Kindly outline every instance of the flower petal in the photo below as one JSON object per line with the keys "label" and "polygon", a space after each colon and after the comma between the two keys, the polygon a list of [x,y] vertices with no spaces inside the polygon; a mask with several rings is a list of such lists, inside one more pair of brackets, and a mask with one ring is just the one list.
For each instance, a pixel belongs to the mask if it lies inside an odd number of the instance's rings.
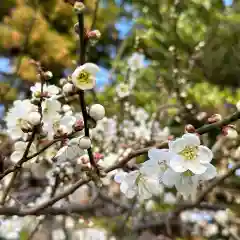
{"label": "flower petal", "polygon": [[186,166],[186,162],[182,157],[178,155],[174,155],[170,160],[169,164],[172,169],[176,172],[183,172],[189,169]]}
{"label": "flower petal", "polygon": [[82,65],[82,68],[86,71],[90,73],[91,75],[95,76],[100,70],[100,69],[96,64],[90,63],[84,63],[86,64]]}
{"label": "flower petal", "polygon": [[185,140],[186,144],[186,145],[193,146],[198,146],[200,145],[200,141],[199,137],[195,134],[191,133],[186,133],[188,134],[185,134],[181,137]]}
{"label": "flower petal", "polygon": [[207,168],[207,167],[199,162],[200,161],[194,160],[188,160],[190,161],[186,161],[186,167],[195,174],[201,174],[205,172]]}
{"label": "flower petal", "polygon": [[198,151],[198,157],[197,157],[202,164],[211,162],[212,158],[213,158],[213,154],[211,150],[208,147],[204,146],[200,145],[202,146],[199,146]]}
{"label": "flower petal", "polygon": [[201,180],[205,181],[210,180],[216,177],[217,173],[216,168],[211,164],[205,164],[205,165],[207,168],[205,172],[199,176],[199,180]]}
{"label": "flower petal", "polygon": [[11,154],[11,158],[10,156],[12,162],[16,163],[23,157],[24,151],[15,151]]}
{"label": "flower petal", "polygon": [[169,169],[166,170],[162,178],[162,180],[163,184],[167,186],[168,187],[173,187],[175,185],[176,181],[180,175],[180,173],[177,173],[173,171],[173,170],[169,168]]}
{"label": "flower petal", "polygon": [[182,151],[186,146],[186,143],[184,139],[180,138],[179,138],[175,140],[170,142],[169,144],[169,148],[170,152],[178,153]]}

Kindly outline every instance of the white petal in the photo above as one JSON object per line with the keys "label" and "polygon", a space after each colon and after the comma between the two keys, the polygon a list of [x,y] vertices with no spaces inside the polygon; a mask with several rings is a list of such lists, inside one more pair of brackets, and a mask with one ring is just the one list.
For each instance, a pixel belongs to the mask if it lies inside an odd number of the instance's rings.
{"label": "white petal", "polygon": [[169,148],[170,152],[178,153],[182,151],[186,146],[186,143],[184,139],[180,138],[179,138],[175,140],[170,142],[169,144]]}
{"label": "white petal", "polygon": [[136,170],[137,171],[133,171],[127,174],[125,180],[129,186],[133,186],[136,185],[136,180],[137,178],[140,174],[140,172]]}
{"label": "white petal", "polygon": [[205,164],[205,165],[207,168],[205,172],[199,176],[199,180],[201,180],[206,181],[216,177],[217,173],[216,168],[211,164]]}
{"label": "white petal", "polygon": [[61,103],[57,100],[51,100],[50,104],[51,106],[50,105],[51,110],[56,111],[60,111],[61,109]]}
{"label": "white petal", "polygon": [[22,151],[22,153],[25,149],[27,145],[27,143],[21,141],[17,141],[16,143],[15,141],[14,148],[14,149],[18,151]]}
{"label": "white petal", "polygon": [[96,64],[90,63],[84,63],[86,64],[82,65],[82,68],[86,71],[90,73],[90,74],[95,76],[100,70],[100,69]]}
{"label": "white petal", "polygon": [[159,149],[153,148],[148,151],[148,156],[151,160],[155,160],[157,161],[162,159],[162,154],[164,155],[165,152],[169,150],[167,149]]}
{"label": "white petal", "polygon": [[173,171],[173,170],[169,168],[169,169],[166,170],[162,178],[162,180],[163,184],[167,186],[168,187],[173,187],[175,184],[177,179],[179,178],[180,174],[181,173],[177,173]]}
{"label": "white petal", "polygon": [[126,197],[130,199],[134,197],[136,195],[137,191],[137,189],[133,188],[135,189],[128,189],[125,193]]}
{"label": "white petal", "polygon": [[165,169],[165,164],[161,164],[161,165],[157,162],[159,161],[149,160],[145,162],[144,162],[140,168],[140,172],[145,175],[150,176],[156,176],[160,178],[163,173]]}
{"label": "white petal", "polygon": [[184,162],[186,162],[182,157],[178,155],[174,155],[170,160],[169,164],[172,169],[176,172],[183,172],[189,169],[186,167],[186,163]]}
{"label": "white petal", "polygon": [[124,181],[120,184],[120,191],[125,194],[128,190],[129,188],[128,184]]}
{"label": "white petal", "polygon": [[156,179],[154,179],[148,178],[146,181],[146,185],[149,191],[150,192],[154,195],[158,195],[162,193],[163,192],[163,188],[161,184],[158,183],[160,182]]}
{"label": "white petal", "polygon": [[176,185],[175,183],[176,188],[183,196],[186,200],[192,193],[196,193],[197,185],[197,181],[191,177],[189,176],[183,176],[183,174],[177,182],[176,180]]}
{"label": "white petal", "polygon": [[194,160],[188,160],[187,162],[186,160],[186,165],[189,170],[196,174],[201,174],[205,172],[207,168],[207,167],[199,162],[200,161]]}
{"label": "white petal", "polygon": [[185,134],[181,137],[185,140],[185,141],[187,145],[194,146],[198,146],[200,145],[200,141],[199,137],[195,134],[189,133]]}
{"label": "white petal", "polygon": [[14,139],[14,140],[19,138],[23,136],[24,135],[23,131],[19,128],[12,128],[14,129],[9,129],[9,132],[12,139]]}
{"label": "white petal", "polygon": [[17,163],[20,159],[21,161],[21,159],[23,156],[24,152],[20,151],[15,151],[11,154],[11,158],[10,156],[12,162]]}
{"label": "white petal", "polygon": [[76,118],[72,116],[64,116],[60,121],[60,125],[70,126],[74,126],[72,125],[76,122]]}
{"label": "white petal", "polygon": [[59,90],[59,88],[53,85],[49,85],[51,86],[48,86],[47,91],[49,94],[54,95],[58,94]]}
{"label": "white petal", "polygon": [[160,164],[160,162],[164,162],[169,163],[170,160],[173,154],[167,149],[159,149],[153,148],[148,151],[148,157],[152,160],[158,161]]}
{"label": "white petal", "polygon": [[125,178],[127,174],[126,172],[121,172],[117,173],[114,177],[115,182],[120,183],[123,181],[124,181]]}
{"label": "white petal", "polygon": [[198,157],[197,157],[201,163],[207,163],[211,162],[212,158],[213,158],[213,154],[211,150],[208,147],[204,146],[200,145],[202,146],[199,146],[198,151]]}

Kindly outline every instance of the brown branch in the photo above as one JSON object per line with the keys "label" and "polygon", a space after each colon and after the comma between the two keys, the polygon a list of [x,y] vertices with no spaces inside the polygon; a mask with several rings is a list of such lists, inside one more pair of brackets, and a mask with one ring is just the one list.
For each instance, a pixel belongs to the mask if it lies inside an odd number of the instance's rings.
{"label": "brown branch", "polygon": [[102,204],[94,204],[92,205],[72,205],[61,207],[50,207],[37,212],[31,212],[33,213],[26,212],[21,209],[18,208],[20,207],[4,207],[0,208],[0,215],[11,216],[17,215],[17,216],[36,215],[34,216],[45,215],[69,215],[70,213],[74,213],[79,214],[93,212],[95,211],[95,209],[102,207]]}

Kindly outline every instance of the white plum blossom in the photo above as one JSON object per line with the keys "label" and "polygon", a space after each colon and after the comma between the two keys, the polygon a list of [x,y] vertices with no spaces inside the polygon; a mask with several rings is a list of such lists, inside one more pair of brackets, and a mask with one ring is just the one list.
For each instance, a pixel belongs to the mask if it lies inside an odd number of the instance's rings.
{"label": "white plum blossom", "polygon": [[96,81],[96,75],[99,71],[100,70],[98,66],[92,63],[85,63],[85,64],[76,68],[72,75],[72,81],[74,85],[78,88],[82,90],[87,90],[92,89],[95,87]]}
{"label": "white plum blossom", "polygon": [[188,134],[184,134],[181,138],[177,138],[176,140],[172,141],[169,142],[169,151],[173,153],[169,163],[170,167],[176,172],[184,172],[188,170],[189,170],[195,174],[201,174],[205,172],[207,168],[205,164],[211,162],[213,155],[212,151],[208,148],[206,146],[200,145],[200,141],[199,137],[195,134],[187,133]]}
{"label": "white plum blossom", "polygon": [[[13,153],[12,153],[10,158],[13,163],[17,163],[18,161],[22,159],[23,156],[25,151],[28,144],[28,142],[17,141],[14,145],[14,149],[15,149]],[[28,155],[34,154],[36,151],[36,147],[34,143],[32,143],[28,152]],[[37,158],[33,158],[33,159],[30,160],[33,161]]]}
{"label": "white plum blossom", "polygon": [[76,122],[76,118],[74,116],[70,116],[66,115],[61,118],[61,117],[57,112],[56,115],[52,117],[52,120],[50,119],[44,122],[43,128],[46,133],[47,133],[49,141],[50,140],[52,140],[55,135],[57,135],[70,134],[73,130],[73,126]]}
{"label": "white plum blossom", "polygon": [[59,118],[59,112],[61,109],[61,103],[57,100],[53,98],[49,98],[42,102],[42,107],[43,121],[46,122],[50,120],[51,122],[54,118],[55,119]]}
{"label": "white plum blossom", "polygon": [[128,64],[131,70],[134,71],[135,71],[144,67],[144,60],[145,58],[143,54],[137,53],[133,53],[131,57],[128,60]]}
{"label": "white plum blossom", "polygon": [[10,109],[5,118],[6,123],[7,127],[7,131],[13,139],[17,139],[23,137],[25,135],[22,129],[26,129],[31,128],[31,124],[28,119],[31,112],[37,112],[37,106],[33,105],[30,101],[31,100],[17,100],[13,102],[13,107],[11,108]]}
{"label": "white plum blossom", "polygon": [[168,167],[168,162],[170,158],[169,151],[166,149],[159,149],[153,148],[148,151],[148,154],[149,160],[145,161],[142,165],[140,169],[141,169],[141,172],[150,177],[155,177],[159,180],[159,184],[161,182],[163,174],[164,174]]}
{"label": "white plum blossom", "polygon": [[[47,97],[51,97],[57,95],[60,91],[60,90],[57,86],[53,85],[51,85],[43,84],[43,95]],[[41,92],[41,83],[37,82],[34,86],[30,87],[30,89],[32,93],[33,98],[40,98]]]}
{"label": "white plum blossom", "polygon": [[84,154],[84,152],[79,146],[79,139],[81,138],[73,138],[68,142],[66,146],[62,147],[57,153],[55,157],[59,162],[63,162],[69,160],[73,160]]}
{"label": "white plum blossom", "polygon": [[131,90],[130,86],[126,83],[119,83],[116,87],[116,93],[119,98],[124,98],[130,95],[131,91]]}
{"label": "white plum blossom", "polygon": [[120,190],[125,194],[127,198],[132,198],[136,196],[136,195],[142,200],[148,199],[152,197],[154,195],[158,195],[162,193],[163,189],[161,185],[159,185],[158,180],[155,178],[151,178],[140,171],[136,170],[129,173],[123,172],[117,173],[114,178],[114,180],[118,183],[120,183]]}
{"label": "white plum blossom", "polygon": [[198,185],[199,185],[200,181],[207,181],[215,177],[216,175],[216,170],[214,166],[208,163],[209,164],[205,164],[206,168],[206,171],[202,174],[193,174],[189,171],[184,172],[180,173],[181,172],[175,172],[173,169],[169,168],[164,173],[162,178],[163,184],[167,186],[167,187],[171,187],[175,186],[178,192],[183,195],[183,196],[186,200],[190,195],[192,199],[195,198]]}

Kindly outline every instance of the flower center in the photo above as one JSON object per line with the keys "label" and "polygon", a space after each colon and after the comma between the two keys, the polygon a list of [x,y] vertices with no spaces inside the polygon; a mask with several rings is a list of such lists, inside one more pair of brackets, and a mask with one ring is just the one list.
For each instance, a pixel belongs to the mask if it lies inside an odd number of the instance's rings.
{"label": "flower center", "polygon": [[183,156],[185,159],[186,160],[194,160],[196,158],[197,154],[197,152],[198,148],[195,146],[186,146],[179,154]]}
{"label": "flower center", "polygon": [[78,78],[77,78],[80,84],[88,84],[90,81],[90,74],[87,72],[83,70],[83,72],[82,70],[78,76]]}
{"label": "flower center", "polygon": [[128,86],[126,85],[122,85],[121,87],[121,91],[125,93],[128,92]]}

